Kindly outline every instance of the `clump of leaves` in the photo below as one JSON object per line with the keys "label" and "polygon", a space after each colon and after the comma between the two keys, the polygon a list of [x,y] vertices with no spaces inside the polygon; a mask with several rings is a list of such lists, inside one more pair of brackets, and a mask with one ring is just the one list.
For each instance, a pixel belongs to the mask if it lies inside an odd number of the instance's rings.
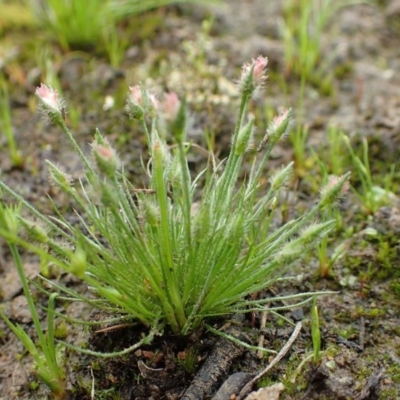
{"label": "clump of leaves", "polygon": [[30,1],[34,12],[43,26],[59,43],[63,49],[78,48],[82,49],[92,48],[103,42],[107,43],[117,32],[116,26],[120,20],[129,16],[136,15],[155,8],[174,3],[205,2],[208,0],[90,0],[48,0],[44,2]]}
{"label": "clump of leaves", "polygon": [[[325,218],[345,190],[348,175],[330,179],[321,192],[319,201],[311,210],[275,230],[271,229],[273,214],[279,203],[279,197],[292,172],[292,163],[272,173],[267,187],[262,184],[265,167],[272,149],[290,128],[291,110],[287,110],[273,119],[254,156],[250,173],[242,182],[239,178],[245,154],[252,148],[255,120],[246,113],[250,99],[260,92],[265,81],[266,58],[261,56],[244,66],[239,82],[241,101],[229,158],[218,163],[211,153],[206,169],[193,179],[188,168],[187,153],[192,145],[186,141],[187,116],[185,103],[174,93],[166,94],[161,104],[148,90],[136,86],[130,87],[126,107],[130,117],[139,121],[145,129],[149,152],[149,188],[137,189],[127,179],[116,152],[106,138],[96,131],[90,160],[80,149],[63,119],[63,105],[56,92],[43,84],[36,92],[44,116],[62,129],[81,158],[85,171],[85,179],[77,184],[60,168],[48,162],[51,182],[75,201],[80,224],[74,226],[54,205],[57,216],[50,218],[42,214],[5,184],[0,182],[0,188],[16,199],[46,227],[45,235],[35,223],[19,217],[29,241],[0,227],[0,235],[35,252],[45,259],[83,280],[97,296],[96,301],[53,282],[53,287],[66,293],[74,300],[84,301],[122,316],[137,319],[151,328],[149,335],[130,348],[106,355],[111,356],[125,353],[141,345],[167,326],[176,334],[184,335],[194,331],[210,317],[265,310],[272,301],[289,297],[258,299],[247,296],[271,286],[329,231],[336,223]],[[300,304],[312,300],[314,293],[302,293],[292,296]],[[170,134],[171,145],[160,135],[157,122],[161,122]],[[276,312],[276,308],[269,307],[269,312]],[[89,354],[97,353],[80,349]]]}

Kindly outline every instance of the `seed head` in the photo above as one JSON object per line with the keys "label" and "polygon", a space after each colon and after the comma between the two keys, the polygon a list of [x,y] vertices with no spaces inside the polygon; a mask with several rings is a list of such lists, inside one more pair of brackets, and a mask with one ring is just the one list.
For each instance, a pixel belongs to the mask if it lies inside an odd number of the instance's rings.
{"label": "seed head", "polygon": [[69,193],[71,191],[73,180],[71,175],[67,173],[61,168],[60,167],[53,164],[49,161],[47,161],[47,163],[49,167],[49,180],[51,185],[55,187],[59,190],[63,192]]}
{"label": "seed head", "polygon": [[187,126],[187,112],[185,102],[180,100],[178,96],[175,92],[165,93],[163,100],[162,107],[164,118],[170,132],[175,139],[179,142],[183,142],[186,134]]}
{"label": "seed head", "polygon": [[52,122],[59,123],[63,117],[64,109],[64,101],[58,97],[58,92],[50,87],[42,83],[41,86],[36,88],[35,94],[39,101],[39,109],[46,122]]}
{"label": "seed head", "polygon": [[241,77],[239,81],[239,88],[242,93],[251,96],[256,96],[262,88],[267,77],[265,73],[265,69],[268,63],[268,59],[262,56],[258,56],[257,59],[252,59],[251,63],[243,64]]}
{"label": "seed head", "polygon": [[158,102],[154,94],[149,93],[148,91],[143,89],[140,86],[137,85],[129,87],[127,98],[126,107],[126,111],[131,118],[141,120],[147,113],[151,112],[155,113],[158,109]]}
{"label": "seed head", "polygon": [[350,185],[349,182],[349,178],[350,174],[348,173],[344,175],[340,176],[329,175],[327,182],[320,192],[320,202],[323,208],[329,207],[331,206],[335,206],[338,200],[345,195],[348,190]]}
{"label": "seed head", "polygon": [[100,172],[104,173],[108,177],[113,179],[115,172],[119,166],[119,159],[116,152],[110,145],[107,140],[103,138],[102,144],[95,140],[92,144],[92,151],[95,161]]}
{"label": "seed head", "polygon": [[175,121],[178,115],[180,107],[181,107],[181,102],[179,99],[178,95],[174,92],[170,92],[165,94],[163,99],[162,106],[163,113],[166,120],[166,121],[170,122]]}

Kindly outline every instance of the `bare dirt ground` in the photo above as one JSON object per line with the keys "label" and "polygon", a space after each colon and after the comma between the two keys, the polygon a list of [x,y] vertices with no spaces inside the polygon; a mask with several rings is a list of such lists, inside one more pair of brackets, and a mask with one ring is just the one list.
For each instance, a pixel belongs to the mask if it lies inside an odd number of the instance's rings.
{"label": "bare dirt ground", "polygon": [[[134,183],[141,184],[144,176],[140,156],[145,153],[142,132],[125,116],[123,104],[128,85],[141,83],[157,91],[174,90],[187,97],[192,117],[191,139],[204,145],[203,131],[210,128],[216,135],[216,152],[225,155],[234,123],[237,94],[234,82],[243,63],[262,53],[269,58],[269,81],[264,93],[254,106],[259,122],[259,137],[263,135],[269,109],[298,106],[299,80],[285,71],[283,43],[281,39],[282,1],[233,0],[214,7],[186,6],[159,9],[152,16],[163,22],[145,41],[138,41],[134,36],[120,69],[114,69],[102,58],[87,52],[58,53],[54,69],[60,80],[67,103],[78,107],[80,123],[75,125],[73,115],[66,116],[79,142],[87,152],[96,126],[115,144]],[[325,289],[338,292],[318,299],[321,322],[322,350],[320,363],[302,362],[312,353],[309,308],[285,312],[285,317],[296,323],[302,320],[303,327],[298,338],[283,359],[257,383],[262,387],[282,382],[284,390],[271,399],[400,399],[400,213],[397,196],[376,212],[367,216],[360,200],[352,192],[340,206],[345,226],[332,241],[332,248],[342,242],[346,243],[346,254],[335,263],[329,277],[319,278],[317,259],[311,256],[291,273],[297,279],[259,295],[272,295]],[[306,86],[304,107],[309,133],[308,143],[323,161],[330,163],[326,150],[328,126],[335,124],[350,136],[356,150],[360,150],[360,138],[366,137],[370,144],[370,163],[376,185],[384,186],[384,176],[400,158],[400,9],[397,1],[387,1],[377,5],[357,5],[344,8],[335,14],[323,38],[323,59],[331,58],[331,68],[338,71],[333,80],[335,89],[327,96],[311,85]],[[218,339],[205,330],[194,337],[176,338],[166,332],[152,343],[131,355],[115,359],[100,360],[66,351],[68,399],[234,399],[239,390],[232,387],[220,395],[215,394],[229,376],[241,371],[242,385],[272,360]],[[32,93],[44,76],[35,63],[35,57],[27,57],[25,43],[32,39],[22,33],[10,31],[7,35],[15,35],[16,59],[0,65],[11,83],[12,116],[18,144],[26,161],[23,169],[12,169],[3,137],[0,160],[1,178],[44,212],[51,213],[46,193],[51,194],[66,215],[74,216],[69,200],[53,191],[48,181],[45,158],[63,165],[77,180],[82,174],[79,161],[57,129],[43,124],[31,105]],[[30,357],[4,323],[0,321],[0,400],[52,398],[41,387],[35,388]],[[31,319],[6,243],[0,242],[0,299],[10,317],[34,335]],[[229,329],[239,330],[236,334],[255,344],[263,333],[265,346],[279,352],[295,329],[268,316],[265,329],[260,329],[262,315],[249,315],[243,320],[231,323]],[[106,333],[89,332],[71,325],[64,339],[71,343],[86,343],[97,352],[122,349],[135,342],[146,327],[126,327]],[[311,178],[319,174],[310,150],[302,178],[293,183],[290,215],[298,213],[318,196]],[[294,158],[288,141],[274,153],[273,165],[280,165]],[[75,318],[95,312],[79,305],[59,304],[59,310]],[[22,254],[27,274],[34,280],[39,271],[38,259],[30,254]],[[80,290],[88,290],[72,277],[56,274],[53,278]],[[106,95],[115,96],[115,107],[109,110],[103,107]],[[390,191],[399,195],[399,173],[395,172]],[[352,184],[359,190],[357,174],[353,173]],[[46,304],[46,298],[37,293],[38,304]],[[203,20],[212,21],[210,30],[206,31]],[[212,321],[219,329],[227,320]],[[369,237],[367,228],[375,228],[376,234]],[[355,169],[347,157],[347,169]],[[277,77],[286,75],[286,85]],[[92,318],[105,318],[99,314],[93,314]]]}

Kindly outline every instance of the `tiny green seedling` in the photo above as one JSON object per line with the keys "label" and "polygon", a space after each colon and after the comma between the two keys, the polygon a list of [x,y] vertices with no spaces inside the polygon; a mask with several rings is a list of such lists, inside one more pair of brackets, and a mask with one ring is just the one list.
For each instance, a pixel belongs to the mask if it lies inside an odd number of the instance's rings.
{"label": "tiny green seedling", "polygon": [[189,347],[183,352],[178,353],[178,362],[187,372],[191,374],[195,373],[198,363],[198,356],[199,352],[196,346],[191,346],[193,347]]}
{"label": "tiny green seedling", "polygon": [[319,320],[318,307],[317,309],[316,297],[314,297],[314,298],[311,309],[311,332],[313,347],[313,359],[314,363],[318,363],[320,359],[321,339],[320,327]]}
{"label": "tiny green seedling", "polygon": [[350,139],[344,134],[342,134],[342,139],[346,146],[349,152],[358,177],[361,183],[361,191],[354,191],[362,204],[366,214],[373,214],[382,206],[390,204],[391,200],[397,197],[391,192],[392,182],[394,174],[394,165],[392,165],[390,170],[385,188],[374,184],[372,177],[369,161],[369,153],[368,142],[366,138],[363,138],[362,143],[362,157],[357,156],[350,142]]}
{"label": "tiny green seedling", "polygon": [[[343,243],[335,247],[335,248],[330,256],[328,252],[329,246],[329,237],[325,236],[320,242],[317,247],[317,252],[319,264],[319,277],[325,278],[329,276],[333,266],[338,259],[342,257],[345,251],[346,247]],[[329,218],[336,219],[336,225],[335,227],[336,231],[340,230],[343,225],[342,219],[338,208],[332,208],[329,212]],[[328,172],[328,165],[321,161],[317,155],[317,153],[313,150],[314,158],[316,159],[322,173],[323,181],[327,182],[330,178]],[[329,154],[334,154],[331,150]]]}

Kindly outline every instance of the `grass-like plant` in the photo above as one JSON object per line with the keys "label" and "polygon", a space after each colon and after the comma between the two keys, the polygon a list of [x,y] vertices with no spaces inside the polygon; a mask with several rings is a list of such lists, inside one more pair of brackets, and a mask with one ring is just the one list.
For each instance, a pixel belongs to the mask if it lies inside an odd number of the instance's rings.
{"label": "grass-like plant", "polygon": [[322,38],[329,23],[340,9],[347,6],[363,3],[368,3],[368,1],[358,0],[286,0],[284,3],[283,15],[284,19],[281,29],[284,42],[286,72],[296,74],[301,80],[315,85],[323,90],[328,90],[331,85],[332,76],[327,72],[331,70],[332,56],[323,58],[323,47]]}
{"label": "grass-like plant", "polygon": [[97,0],[48,0],[44,2],[40,2],[29,0],[34,11],[41,23],[54,39],[56,39],[63,49],[80,48],[80,49],[95,48],[100,44],[105,47],[113,61],[118,62],[114,58],[120,59],[121,49],[116,40],[116,36],[121,36],[117,31],[117,25],[120,20],[129,16],[134,15],[162,6],[175,3],[190,2],[206,2],[207,0]]}
{"label": "grass-like plant", "polygon": [[316,300],[315,296],[311,309],[311,334],[313,346],[313,359],[314,363],[317,363],[320,359],[321,340],[320,327],[320,323],[318,309]]}
{"label": "grass-like plant", "polygon": [[[34,359],[37,375],[46,385],[51,391],[55,399],[63,400],[65,392],[64,370],[58,356],[59,354],[55,341],[54,329],[55,301],[59,293],[54,293],[50,296],[48,304],[47,325],[46,331],[43,330],[33,297],[29,287],[29,283],[24,271],[22,261],[16,244],[13,240],[9,240],[9,245],[28,305],[30,311],[37,335],[38,342],[30,337],[24,330],[22,326],[14,324],[5,314],[1,307],[0,310],[0,316],[11,329]],[[0,230],[8,232],[8,237],[17,234],[20,223],[20,207],[6,206],[0,202]]]}
{"label": "grass-like plant", "polygon": [[[314,293],[302,293],[290,296],[254,299],[250,295],[273,285],[294,265],[298,266],[301,259],[336,223],[325,218],[347,186],[348,175],[331,178],[322,189],[318,203],[304,214],[276,229],[272,230],[274,211],[279,205],[280,195],[292,172],[292,163],[272,173],[268,185],[263,184],[266,164],[273,147],[287,133],[290,126],[291,111],[287,110],[273,120],[257,150],[253,151],[254,119],[248,116],[247,108],[252,97],[258,93],[264,84],[267,59],[261,56],[244,66],[238,85],[241,93],[241,102],[229,157],[219,163],[210,153],[207,167],[193,179],[186,156],[192,145],[186,141],[187,117],[185,103],[174,93],[167,94],[161,103],[147,90],[134,85],[129,90],[126,108],[131,118],[141,123],[146,135],[150,157],[148,165],[149,185],[146,189],[134,187],[127,179],[116,152],[105,137],[96,131],[90,159],[83,153],[63,120],[63,106],[55,91],[44,85],[35,90],[43,115],[61,128],[80,157],[85,171],[85,179],[74,183],[68,174],[59,167],[48,162],[50,177],[52,184],[73,199],[80,224],[74,224],[55,207],[56,217],[49,218],[41,213],[0,180],[0,187],[34,215],[37,222],[21,220],[26,231],[24,238],[0,227],[0,235],[36,253],[86,282],[95,299],[54,283],[54,287],[66,293],[74,300],[86,301],[100,308],[140,321],[151,328],[149,336],[127,349],[106,355],[125,354],[167,327],[176,335],[184,335],[194,331],[210,318],[235,313],[263,310],[273,301],[291,298],[294,306],[312,300]],[[251,169],[247,176],[241,177],[242,166],[249,150],[253,156]],[[162,122],[169,134],[168,141],[158,133],[158,122]],[[270,306],[268,312],[276,313],[279,308]],[[88,350],[81,350],[88,354],[99,354]]]}
{"label": "grass-like plant", "polygon": [[297,125],[290,135],[290,139],[294,149],[296,169],[296,174],[303,177],[307,169],[305,165],[306,155],[306,147],[308,135],[308,129],[305,124],[304,113],[304,102],[307,84],[311,84],[319,89],[324,95],[331,95],[333,91],[332,63],[336,51],[323,55],[323,44],[322,39],[329,22],[333,19],[335,14],[342,8],[348,6],[366,2],[361,0],[286,0],[284,3],[281,30],[284,46],[284,54],[286,75],[296,75],[300,80],[299,97],[297,113]]}
{"label": "grass-like plant", "polygon": [[377,186],[373,181],[369,160],[369,148],[367,139],[363,137],[362,144],[362,157],[359,157],[355,152],[351,144],[348,136],[341,132],[341,137],[347,148],[361,184],[361,190],[354,191],[363,206],[363,209],[366,214],[373,214],[381,207],[385,205],[390,204],[391,200],[397,198],[391,191],[392,182],[393,178],[395,165],[392,165],[386,180],[386,187]]}
{"label": "grass-like plant", "polygon": [[11,165],[15,167],[22,167],[23,163],[23,158],[18,148],[15,138],[14,130],[12,125],[11,116],[11,111],[10,102],[7,83],[5,82],[4,78],[0,76],[0,131],[2,134],[0,137],[4,136],[7,142],[10,157],[11,161]]}
{"label": "grass-like plant", "polygon": [[91,47],[96,45],[102,36],[102,32],[111,22],[108,12],[110,0],[89,0],[85,1],[53,0],[49,0],[41,3],[34,2],[32,5],[35,13],[43,24],[43,25],[61,45],[65,49],[72,47]]}
{"label": "grass-like plant", "polygon": [[[313,151],[314,157],[320,168],[322,176],[323,182],[327,182],[330,178],[328,172],[328,168],[333,171],[341,170],[341,163],[342,153],[338,150],[342,149],[337,144],[340,138],[338,130],[331,127],[328,132],[329,144],[329,149],[322,156],[324,160],[327,159],[332,160],[327,155],[336,157],[338,159],[330,161],[330,166],[318,157],[316,150]],[[322,238],[316,249],[319,265],[319,276],[325,278],[329,276],[333,266],[338,259],[343,256],[344,250],[345,252],[343,245],[338,245],[330,255],[329,252],[329,238],[327,234],[326,236]],[[337,208],[329,211],[328,217],[336,220],[336,224],[335,229],[332,233],[334,234],[339,232],[343,227],[343,223],[340,212]]]}

